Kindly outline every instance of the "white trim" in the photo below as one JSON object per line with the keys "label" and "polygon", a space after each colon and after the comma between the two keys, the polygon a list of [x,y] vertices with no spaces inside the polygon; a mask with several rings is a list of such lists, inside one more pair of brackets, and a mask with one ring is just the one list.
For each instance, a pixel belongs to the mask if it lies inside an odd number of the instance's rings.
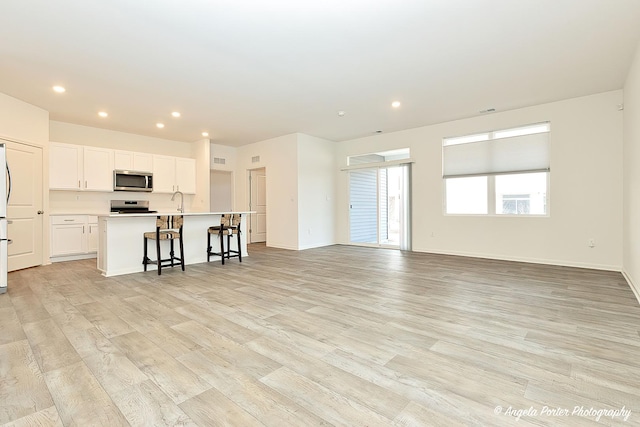
{"label": "white trim", "polygon": [[583,268],[587,269],[607,271],[617,272],[621,272],[621,265],[592,264],[569,261],[520,257],[514,257],[499,255],[487,254],[471,252],[449,251],[436,251],[428,249],[419,249],[413,248],[414,252],[467,257],[518,262],[567,267]]}
{"label": "white trim", "polygon": [[342,171],[346,171],[360,169],[365,169],[382,168],[396,166],[404,164],[415,163],[415,161],[411,158],[405,158],[407,159],[391,160],[393,161],[368,163],[353,165],[346,166],[340,169]]}
{"label": "white trim", "polygon": [[638,302],[640,303],[640,288],[638,288],[636,284],[634,284],[633,280],[632,280],[630,275],[625,271],[627,270],[622,269],[621,273],[627,282],[629,286],[634,294]]}
{"label": "white trim", "polygon": [[50,263],[69,261],[79,260],[86,259],[97,258],[97,253],[95,252],[91,252],[93,253],[79,254],[75,255],[59,256],[54,256],[50,258]]}

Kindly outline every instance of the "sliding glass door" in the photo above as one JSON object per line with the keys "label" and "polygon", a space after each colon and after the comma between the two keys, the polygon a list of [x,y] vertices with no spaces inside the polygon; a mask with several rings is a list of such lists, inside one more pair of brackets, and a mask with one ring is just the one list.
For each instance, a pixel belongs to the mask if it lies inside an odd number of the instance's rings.
{"label": "sliding glass door", "polygon": [[350,243],[357,244],[407,249],[405,242],[408,240],[408,229],[409,217],[408,200],[410,192],[409,180],[408,165],[401,166],[370,168],[365,169],[351,170],[349,179],[350,191],[349,213],[350,227]]}

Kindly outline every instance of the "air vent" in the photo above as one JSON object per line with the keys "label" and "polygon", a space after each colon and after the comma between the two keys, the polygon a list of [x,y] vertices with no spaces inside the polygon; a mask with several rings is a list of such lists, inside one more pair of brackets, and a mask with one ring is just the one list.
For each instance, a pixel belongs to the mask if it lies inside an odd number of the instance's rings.
{"label": "air vent", "polygon": [[214,157],[214,164],[219,164],[223,165],[226,164],[226,159],[224,158]]}
{"label": "air vent", "polygon": [[252,163],[255,163],[260,162],[260,156],[253,156],[252,159]]}

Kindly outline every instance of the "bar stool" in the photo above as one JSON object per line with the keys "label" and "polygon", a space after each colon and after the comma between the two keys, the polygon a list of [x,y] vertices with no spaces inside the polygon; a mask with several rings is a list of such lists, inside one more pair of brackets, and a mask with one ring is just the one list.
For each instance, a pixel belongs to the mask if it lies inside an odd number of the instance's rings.
{"label": "bar stool", "polygon": [[[242,262],[241,243],[241,214],[233,214],[231,220],[231,224],[227,233],[227,249],[226,253],[227,255],[227,259],[234,257],[238,257],[240,262]],[[237,250],[232,250],[230,245],[231,241],[231,237],[234,235],[238,236],[237,237]]]}
{"label": "bar stool", "polygon": [[[221,256],[222,266],[225,263],[224,236],[229,230],[231,226],[231,214],[221,214],[220,225],[212,226],[208,228],[207,237],[207,262],[209,262],[212,255]],[[217,235],[219,240],[220,252],[213,252],[211,244],[211,235]]]}
{"label": "bar stool", "polygon": [[[185,269],[184,263],[183,240],[183,215],[175,216],[157,216],[156,225],[156,230],[153,232],[148,232],[144,233],[144,252],[143,259],[144,271],[147,271],[147,264],[157,264],[158,275],[161,275],[161,269],[164,267],[173,267],[177,264],[173,261],[179,261],[183,272]],[[147,255],[148,238],[156,241],[156,247],[157,257],[155,261],[149,259]],[[163,259],[161,258],[160,240],[170,240],[170,251],[169,258]],[[179,239],[180,254],[179,258],[175,256],[174,247],[174,240]]]}

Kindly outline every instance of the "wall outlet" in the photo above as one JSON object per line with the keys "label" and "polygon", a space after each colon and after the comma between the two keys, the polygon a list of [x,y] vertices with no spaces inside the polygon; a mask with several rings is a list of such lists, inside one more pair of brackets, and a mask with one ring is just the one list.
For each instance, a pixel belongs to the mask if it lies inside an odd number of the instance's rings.
{"label": "wall outlet", "polygon": [[588,241],[588,245],[590,248],[594,248],[595,246],[595,240],[592,238],[591,237]]}

